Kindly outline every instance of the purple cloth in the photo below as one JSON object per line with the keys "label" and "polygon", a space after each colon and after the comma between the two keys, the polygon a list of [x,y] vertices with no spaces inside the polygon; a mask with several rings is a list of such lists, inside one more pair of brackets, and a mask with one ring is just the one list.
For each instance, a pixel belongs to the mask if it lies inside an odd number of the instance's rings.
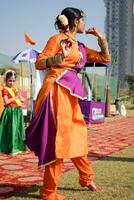
{"label": "purple cloth", "polygon": [[92,123],[102,123],[104,122],[105,114],[105,103],[103,102],[90,101],[85,100],[83,101],[79,100],[79,104],[81,108],[82,113],[85,121],[87,124]]}
{"label": "purple cloth", "polygon": [[81,99],[82,99],[82,100],[87,98],[87,94],[84,87],[83,86],[80,79],[77,75],[77,72],[75,71],[70,70],[66,70],[56,81],[58,84],[66,88],[70,91],[71,95],[76,96]]}
{"label": "purple cloth", "polygon": [[55,152],[55,143],[56,129],[50,103],[50,94],[46,99],[41,109],[35,117],[33,117],[32,121],[28,128],[26,130],[26,139],[25,143],[26,143],[30,150],[34,152],[37,157],[38,155],[39,161],[38,166],[54,161],[56,159]]}
{"label": "purple cloth", "polygon": [[85,89],[82,84],[80,79],[77,74],[79,72],[84,68],[86,61],[87,60],[85,46],[83,44],[79,42],[78,45],[79,43],[79,48],[82,54],[82,62],[79,64],[78,64],[73,68],[69,70],[67,70],[59,77],[58,78],[56,81],[58,84],[66,88],[70,91],[71,95],[76,96],[82,100],[83,100],[87,98],[87,94]]}
{"label": "purple cloth", "polygon": [[82,56],[82,60],[81,64],[77,64],[74,69],[79,73],[84,67],[87,61],[86,49],[84,44],[79,42],[78,41],[78,45],[83,57]]}

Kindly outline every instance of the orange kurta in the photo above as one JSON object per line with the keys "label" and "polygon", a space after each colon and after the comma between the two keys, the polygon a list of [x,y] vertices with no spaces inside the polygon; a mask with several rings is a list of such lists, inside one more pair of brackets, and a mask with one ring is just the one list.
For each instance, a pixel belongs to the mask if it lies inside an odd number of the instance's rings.
{"label": "orange kurta", "polygon": [[[79,59],[80,54],[79,54],[77,42],[73,40],[63,33],[61,33],[51,37],[48,41],[45,48],[39,56],[36,62],[36,69],[41,70],[45,70],[44,63],[44,59],[61,53],[61,49],[60,44],[61,40],[66,39],[71,40],[72,44],[70,54],[66,57],[64,59],[62,63],[55,66],[51,67],[47,75],[44,80],[42,87],[37,97],[35,104],[35,114],[39,111],[45,99],[51,91],[51,100],[52,106],[54,113],[57,132],[56,133],[55,150],[57,158],[72,158],[87,155],[87,130],[86,125],[82,116],[81,110],[78,102],[78,98],[71,95],[69,91],[65,88],[57,84],[56,80],[66,69],[75,67]],[[88,48],[86,48],[87,56],[87,60],[90,60],[90,62],[107,62],[111,59],[106,58],[102,53]]]}
{"label": "orange kurta", "polygon": [[[65,58],[64,58],[63,62],[51,68],[47,76],[46,76],[39,94],[35,106],[35,111],[36,113],[39,109],[48,93],[48,92],[55,81],[66,69],[75,67],[75,66],[79,59],[79,54],[78,47],[77,43],[69,38],[68,37],[68,36],[63,33],[61,33],[51,37],[48,41],[44,49],[40,55],[39,56],[35,64],[37,70],[43,70],[45,69],[44,64],[44,59],[61,53],[61,48],[60,44],[61,40],[67,39],[71,40],[72,43],[71,50],[70,54]],[[110,55],[109,58],[104,56],[101,51],[96,51],[87,47],[86,46],[87,60],[87,61],[94,62],[109,62],[110,60]]]}

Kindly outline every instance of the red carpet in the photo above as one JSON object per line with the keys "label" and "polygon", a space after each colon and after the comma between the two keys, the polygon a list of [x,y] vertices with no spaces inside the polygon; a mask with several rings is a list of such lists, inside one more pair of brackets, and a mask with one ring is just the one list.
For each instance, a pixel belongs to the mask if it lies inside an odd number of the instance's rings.
{"label": "red carpet", "polygon": [[[30,151],[24,154],[20,154],[12,156],[10,155],[0,154],[0,199],[5,199],[14,194],[14,192],[20,191],[35,184],[42,183],[43,170],[37,170],[37,159]],[[102,124],[93,124],[89,129],[89,159],[93,161],[97,160],[123,149],[129,146],[134,144],[134,118],[121,118],[123,119],[118,119],[111,122],[106,122]],[[73,164],[70,161],[66,160],[64,165],[63,172],[66,172],[74,168]]]}

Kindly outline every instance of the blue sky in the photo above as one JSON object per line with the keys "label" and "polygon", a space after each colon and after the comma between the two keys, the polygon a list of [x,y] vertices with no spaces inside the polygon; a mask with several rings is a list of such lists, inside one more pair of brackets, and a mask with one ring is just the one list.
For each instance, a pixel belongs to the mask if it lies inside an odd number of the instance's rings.
{"label": "blue sky", "polygon": [[[27,45],[24,38],[24,32],[28,33],[36,42],[36,44],[33,48],[41,50],[44,48],[45,44],[49,37],[57,32],[54,26],[55,17],[66,7],[76,7],[82,9],[86,14],[86,28],[93,27],[97,27],[104,35],[104,22],[106,13],[105,12],[104,0],[0,0],[0,53],[6,54],[11,56],[15,56],[18,52],[27,48]],[[78,39],[83,42],[90,47],[97,49],[98,47],[96,38],[94,36],[81,34],[83,35],[78,35]]]}

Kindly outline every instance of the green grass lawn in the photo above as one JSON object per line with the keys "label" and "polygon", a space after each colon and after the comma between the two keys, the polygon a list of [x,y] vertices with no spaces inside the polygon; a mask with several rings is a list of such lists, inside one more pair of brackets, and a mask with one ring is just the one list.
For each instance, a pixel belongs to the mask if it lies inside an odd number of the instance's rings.
{"label": "green grass lawn", "polygon": [[[65,195],[66,196],[66,200],[134,200],[134,145],[123,150],[104,158],[105,159],[97,161],[93,164],[93,168],[96,174],[95,179],[96,184],[103,188],[103,192],[99,193],[94,193],[85,188],[81,188],[79,184],[78,183],[78,175],[76,170],[75,169],[63,174],[61,178],[60,184],[58,190],[58,192]],[[17,193],[12,197],[8,199],[12,200],[33,200],[40,199],[39,193],[38,190],[40,187],[40,185],[35,185],[24,191],[19,193]]]}

